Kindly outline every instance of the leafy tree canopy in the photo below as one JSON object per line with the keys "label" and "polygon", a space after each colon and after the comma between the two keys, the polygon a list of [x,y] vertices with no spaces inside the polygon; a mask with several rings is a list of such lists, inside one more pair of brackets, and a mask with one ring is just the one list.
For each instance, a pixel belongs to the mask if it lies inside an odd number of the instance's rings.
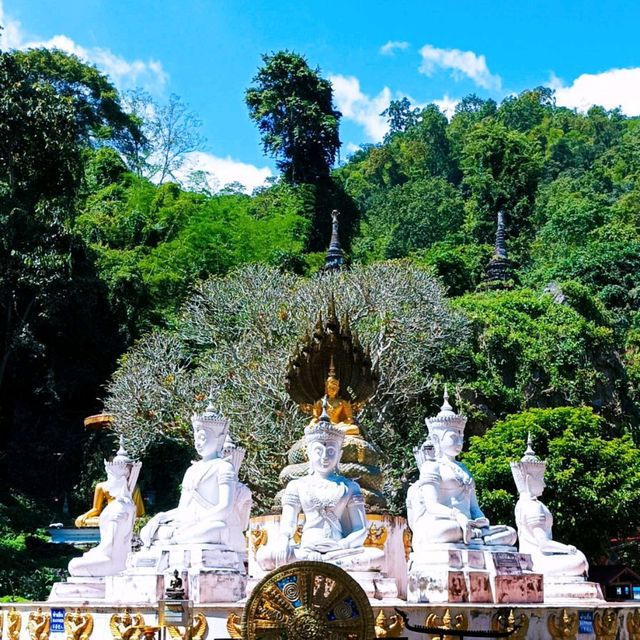
{"label": "leafy tree canopy", "polygon": [[303,56],[287,51],[282,51],[269,55],[262,55],[263,65],[259,70],[245,96],[251,119],[257,124],[262,136],[264,150],[275,158],[277,166],[287,181],[293,183],[314,183],[328,175],[340,146],[338,128],[341,115],[333,106],[333,94],[330,82],[321,77],[319,69],[311,69]]}

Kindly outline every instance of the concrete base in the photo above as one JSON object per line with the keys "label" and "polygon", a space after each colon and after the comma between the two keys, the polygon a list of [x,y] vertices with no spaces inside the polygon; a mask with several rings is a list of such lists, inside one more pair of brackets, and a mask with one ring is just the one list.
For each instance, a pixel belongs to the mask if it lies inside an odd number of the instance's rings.
{"label": "concrete base", "polygon": [[105,581],[106,579],[102,577],[69,577],[66,582],[54,583],[47,601],[80,603],[104,599],[106,586]]}
{"label": "concrete base", "polygon": [[165,591],[173,578],[174,569],[178,571],[182,580],[186,598],[196,603],[237,602],[245,596],[247,578],[243,554],[229,549],[222,545],[167,545],[154,547],[129,555],[128,567],[124,572],[104,578],[71,578],[65,583],[55,583],[49,599],[64,602],[154,604],[165,597]]}
{"label": "concrete base", "polygon": [[605,602],[600,584],[594,582],[590,582],[581,577],[544,577],[544,583],[545,603],[564,602],[568,600],[575,601],[578,603],[591,601],[600,603]]}
{"label": "concrete base", "polygon": [[543,583],[542,576],[531,571],[531,558],[526,554],[520,554],[515,547],[503,546],[490,546],[479,544],[466,545],[451,543],[431,545],[428,549],[413,552],[410,557],[407,601],[411,603],[429,602],[434,603],[539,603],[543,602]]}

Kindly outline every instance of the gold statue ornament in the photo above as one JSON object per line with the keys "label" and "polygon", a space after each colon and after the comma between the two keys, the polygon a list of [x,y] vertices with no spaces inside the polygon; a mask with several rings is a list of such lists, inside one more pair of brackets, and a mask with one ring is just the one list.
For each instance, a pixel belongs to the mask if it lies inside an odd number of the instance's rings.
{"label": "gold statue ornament", "polygon": [[128,608],[127,610],[112,615],[110,621],[110,628],[113,640],[139,640],[142,634],[142,630],[145,625],[144,617],[139,612],[132,616]]}
{"label": "gold statue ornament", "polygon": [[13,606],[7,615],[7,640],[19,640],[22,622],[22,617],[20,612],[15,609]]}
{"label": "gold statue ornament", "polygon": [[398,615],[392,614],[388,620],[383,610],[381,609],[375,621],[375,630],[376,638],[395,638],[400,636],[404,628],[404,624],[402,618]]}
{"label": "gold statue ornament", "polygon": [[81,612],[77,607],[74,611],[66,614],[64,620],[64,624],[67,640],[88,640],[93,630],[93,626],[94,624],[92,615],[87,612]]}
{"label": "gold statue ornament", "polygon": [[553,640],[576,640],[576,636],[579,626],[579,620],[578,613],[574,611],[570,613],[564,608],[561,613],[555,614],[550,614],[547,620],[547,628]]}
{"label": "gold statue ornament", "polygon": [[206,618],[203,613],[197,612],[194,617],[192,627],[180,627],[168,626],[169,637],[173,640],[202,640],[206,635],[208,631],[208,624]]}
{"label": "gold statue ornament", "polygon": [[612,609],[600,609],[594,613],[593,625],[596,637],[596,640],[616,640],[618,628],[618,615],[616,611]]}
{"label": "gold statue ornament", "polygon": [[30,638],[30,640],[48,640],[50,631],[50,613],[43,613],[42,608],[38,607],[37,611],[34,611],[29,614],[27,626]]}

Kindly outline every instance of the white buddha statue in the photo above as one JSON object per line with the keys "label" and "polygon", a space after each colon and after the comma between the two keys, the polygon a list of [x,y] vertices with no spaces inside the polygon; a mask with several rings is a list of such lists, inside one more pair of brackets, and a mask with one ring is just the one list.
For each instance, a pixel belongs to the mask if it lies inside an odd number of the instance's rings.
{"label": "white buddha statue", "polygon": [[236,447],[228,441],[229,420],[218,415],[210,401],[204,414],[192,416],[195,448],[201,459],[192,463],[184,475],[180,500],[177,507],[169,511],[156,514],[139,533],[145,548],[161,545],[192,544],[221,544],[234,551],[245,551],[246,543],[244,532],[247,528],[252,501],[250,489],[239,481],[237,472],[245,450]]}
{"label": "white buddha statue", "polygon": [[516,533],[514,529],[505,525],[492,526],[478,505],[473,477],[467,467],[455,459],[462,449],[466,417],[455,414],[448,400],[448,394],[445,388],[443,405],[437,416],[426,421],[430,437],[423,447],[414,451],[420,471],[419,480],[411,486],[407,495],[407,510],[408,522],[413,534],[412,543],[414,554],[434,543],[475,543],[487,545],[511,545],[515,543]]}
{"label": "white buddha statue", "polygon": [[544,478],[546,463],[538,458],[533,449],[530,434],[525,453],[520,461],[511,463],[511,469],[519,494],[519,499],[515,508],[515,516],[518,533],[520,552],[530,554],[532,559],[534,571],[545,576],[582,576],[588,572],[588,563],[584,554],[571,545],[567,545],[553,540],[552,536],[553,516],[547,507],[538,499],[545,487]]}
{"label": "white buddha statue", "polygon": [[132,498],[132,493],[136,484],[141,465],[130,458],[124,448],[122,437],[119,450],[111,462],[104,462],[107,475],[105,487],[112,499],[102,511],[99,518],[100,543],[82,556],[71,560],[68,569],[71,576],[104,576],[115,575],[125,569],[127,556],[131,549],[131,542],[133,527],[136,515],[136,506]]}
{"label": "white buddha statue", "polygon": [[[384,551],[371,547],[364,547],[367,531],[363,496],[357,483],[339,474],[337,468],[341,457],[344,432],[339,426],[333,425],[327,412],[328,403],[325,398],[322,413],[317,422],[308,425],[305,430],[309,463],[309,474],[288,482],[283,497],[279,536],[257,551],[257,561],[265,571],[296,560],[308,560],[330,562],[347,570],[358,571],[379,570]],[[294,537],[300,512],[304,513],[305,519],[299,544],[294,543]]]}

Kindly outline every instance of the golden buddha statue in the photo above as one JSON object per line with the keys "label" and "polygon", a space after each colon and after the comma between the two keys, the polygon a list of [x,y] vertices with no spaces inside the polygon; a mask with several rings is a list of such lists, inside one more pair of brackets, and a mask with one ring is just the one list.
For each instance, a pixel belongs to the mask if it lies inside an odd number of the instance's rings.
{"label": "golden buddha statue", "polygon": [[[103,510],[115,498],[108,492],[108,480],[96,483],[94,491],[93,504],[91,509],[76,518],[75,525],[78,528],[91,527],[99,527],[99,517]],[[145,513],[145,509],[141,493],[138,487],[136,486],[132,495],[132,499],[136,508],[136,518],[142,517]]]}
{"label": "golden buddha statue", "polygon": [[[311,416],[308,428],[317,424],[323,410],[323,403],[326,398],[326,411],[332,424],[339,428],[345,436],[339,472],[358,482],[368,508],[384,509],[387,504],[381,489],[384,479],[380,469],[382,454],[376,445],[363,438],[355,417],[375,391],[378,383],[378,372],[372,364],[368,350],[362,347],[356,334],[351,331],[347,314],[340,322],[337,317],[334,299],[330,299],[326,321],[320,315],[312,334],[306,333],[289,362],[285,384],[290,397],[297,403],[301,411]],[[306,443],[303,437],[295,443],[288,452],[288,465],[281,471],[280,478],[284,486],[292,480],[307,475],[309,467]]]}
{"label": "golden buddha statue", "polygon": [[335,367],[332,360],[329,371],[325,384],[325,396],[317,400],[313,405],[305,404],[300,405],[301,410],[307,413],[311,413],[313,417],[310,424],[316,424],[321,416],[323,409],[323,402],[325,397],[327,403],[326,411],[332,424],[340,425],[345,435],[361,436],[358,426],[354,424],[353,413],[354,408],[351,402],[339,396],[340,388],[340,382],[336,375]]}

